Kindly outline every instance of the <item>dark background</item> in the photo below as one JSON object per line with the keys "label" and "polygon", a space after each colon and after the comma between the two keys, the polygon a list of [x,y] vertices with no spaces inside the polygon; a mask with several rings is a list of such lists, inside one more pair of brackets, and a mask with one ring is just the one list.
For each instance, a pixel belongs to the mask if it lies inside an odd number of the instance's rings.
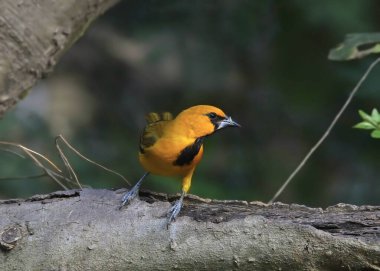
{"label": "dark background", "polygon": [[[327,59],[328,51],[342,41],[346,33],[378,31],[380,24],[380,1],[302,1],[298,0],[280,1],[220,1],[184,0],[128,1],[124,0],[94,23],[86,33],[65,55],[52,73],[31,91],[29,95],[0,121],[0,139],[20,143],[59,161],[54,145],[54,137],[62,133],[78,150],[97,161],[122,173],[133,183],[144,173],[137,160],[138,138],[145,123],[144,115],[151,111],[171,111],[176,114],[185,108],[199,104],[210,104],[220,107],[242,125],[243,129],[229,129],[210,138],[205,142],[205,155],[193,178],[191,193],[210,198],[255,200],[268,201],[326,129],[341,106],[374,57],[352,62],[332,62]],[[355,204],[380,204],[379,158],[380,141],[371,139],[365,131],[351,129],[359,120],[357,109],[368,111],[380,104],[379,89],[380,79],[378,66],[372,73],[328,138],[278,200],[323,207],[340,202]],[[0,198],[29,196],[61,189],[52,180],[46,179],[0,180]],[[97,188],[118,188],[126,186],[123,181],[69,154],[70,161],[76,169],[82,183]],[[8,152],[0,152],[0,178],[30,175],[40,173],[33,164]],[[160,177],[149,177],[143,188],[170,193],[180,192],[181,184],[177,181]]]}

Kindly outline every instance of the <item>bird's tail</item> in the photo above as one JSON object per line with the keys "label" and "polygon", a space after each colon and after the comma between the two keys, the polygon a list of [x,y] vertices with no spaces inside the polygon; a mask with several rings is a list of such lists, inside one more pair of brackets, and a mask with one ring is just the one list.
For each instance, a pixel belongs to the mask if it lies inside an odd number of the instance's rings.
{"label": "bird's tail", "polygon": [[161,121],[168,121],[173,119],[173,115],[169,112],[165,112],[161,113],[151,112],[146,116],[146,120],[148,124],[155,123]]}

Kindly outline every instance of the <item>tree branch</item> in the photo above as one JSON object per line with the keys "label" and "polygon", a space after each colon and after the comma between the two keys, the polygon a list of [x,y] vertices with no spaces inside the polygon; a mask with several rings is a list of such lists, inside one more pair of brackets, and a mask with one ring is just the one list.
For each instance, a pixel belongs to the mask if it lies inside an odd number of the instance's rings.
{"label": "tree branch", "polygon": [[45,0],[25,1],[3,0],[0,3],[0,46],[0,117],[12,106],[25,96],[30,88],[42,77],[51,71],[61,56],[84,32],[92,21],[120,0],[67,0],[63,1],[57,0],[43,1]]}
{"label": "tree branch", "polygon": [[204,200],[194,196],[185,199],[185,207],[176,222],[166,229],[166,214],[170,206],[167,198],[161,194],[142,192],[140,196],[141,200],[135,200],[127,208],[119,210],[120,200],[124,190],[117,191],[84,189],[83,191],[75,190],[35,196],[25,200],[8,200],[0,202],[0,246],[4,249],[0,254],[1,270],[8,270],[190,270],[380,270],[380,207],[341,204],[324,209],[277,203],[270,205],[257,202]]}

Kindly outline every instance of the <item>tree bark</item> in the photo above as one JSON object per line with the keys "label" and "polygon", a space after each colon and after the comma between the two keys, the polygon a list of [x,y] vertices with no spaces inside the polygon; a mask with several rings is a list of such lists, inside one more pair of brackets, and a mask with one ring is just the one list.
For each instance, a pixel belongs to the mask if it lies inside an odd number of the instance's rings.
{"label": "tree bark", "polygon": [[3,249],[0,253],[0,270],[7,270],[380,270],[380,207],[340,204],[325,209],[277,203],[270,205],[257,202],[207,200],[192,196],[186,198],[184,207],[176,222],[166,229],[166,214],[174,197],[168,199],[162,194],[144,192],[126,208],[119,210],[120,200],[125,190],[116,191],[86,189],[52,193],[48,195],[38,195],[25,200],[7,200],[0,202],[0,245]]}
{"label": "tree bark", "polygon": [[42,77],[51,71],[61,56],[84,32],[92,21],[116,3],[119,0],[48,0],[36,0],[32,1],[16,0],[1,0],[0,6],[0,117],[10,108],[26,95],[28,90]]}

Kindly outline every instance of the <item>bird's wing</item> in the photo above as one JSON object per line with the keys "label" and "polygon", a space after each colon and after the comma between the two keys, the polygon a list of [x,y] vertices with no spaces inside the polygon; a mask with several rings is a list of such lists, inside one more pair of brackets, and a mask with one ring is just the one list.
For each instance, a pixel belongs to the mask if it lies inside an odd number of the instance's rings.
{"label": "bird's wing", "polygon": [[149,113],[146,117],[147,124],[144,129],[142,136],[140,138],[140,153],[144,153],[145,149],[154,145],[159,138],[163,135],[165,127],[172,119],[173,121],[173,116],[170,112],[166,112],[159,114],[160,113],[151,112],[153,113]]}

